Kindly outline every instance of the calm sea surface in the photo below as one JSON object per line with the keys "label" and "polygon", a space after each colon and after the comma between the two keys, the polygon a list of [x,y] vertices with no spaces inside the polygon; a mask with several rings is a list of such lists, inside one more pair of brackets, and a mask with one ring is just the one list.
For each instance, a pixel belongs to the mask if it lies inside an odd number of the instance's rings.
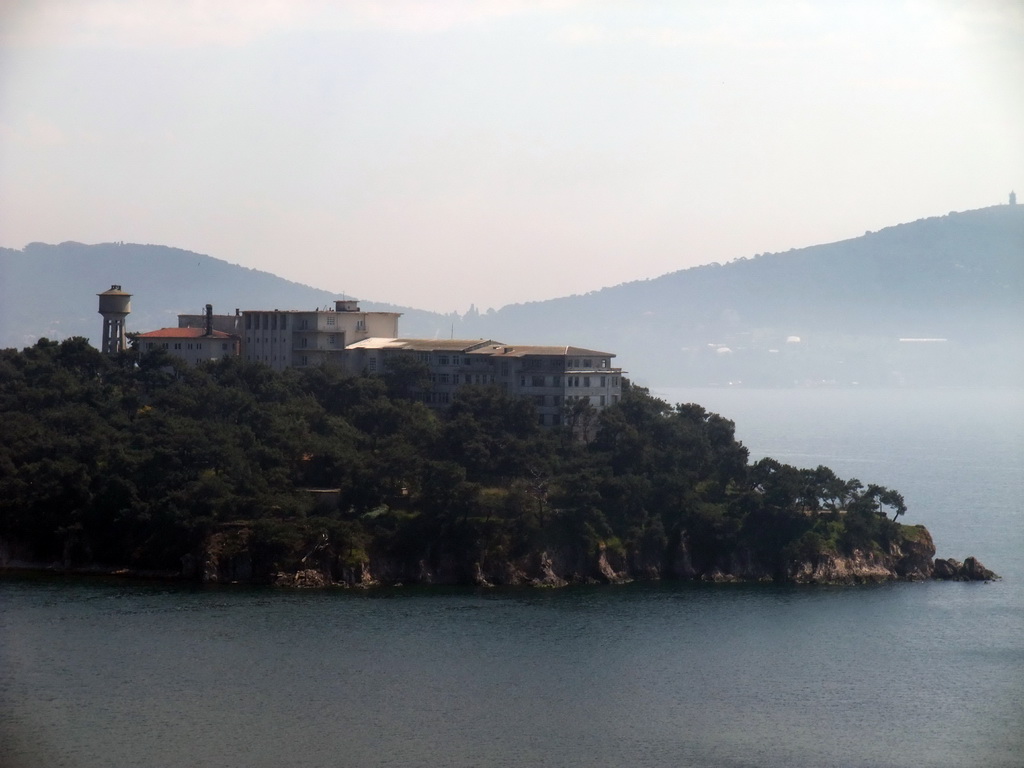
{"label": "calm sea surface", "polygon": [[484,766],[919,767],[1024,765],[1024,522],[1020,500],[1024,485],[1024,403],[1020,392],[984,392],[667,390],[657,393],[673,401],[695,401],[732,419],[754,459],[767,454],[801,467],[826,463],[842,475],[901,489],[910,507],[906,521],[928,525],[943,556],[975,555],[1005,578],[990,584],[903,584],[849,588],[671,584],[537,590],[400,589],[375,591],[292,592],[234,588],[202,589],[118,581],[17,577],[0,578],[0,766]]}

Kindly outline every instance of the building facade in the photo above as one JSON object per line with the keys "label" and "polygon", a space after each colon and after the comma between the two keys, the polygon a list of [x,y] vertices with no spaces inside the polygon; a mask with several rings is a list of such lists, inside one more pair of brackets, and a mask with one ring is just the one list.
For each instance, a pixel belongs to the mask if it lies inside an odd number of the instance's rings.
{"label": "building facade", "polygon": [[212,306],[207,304],[207,311],[201,314],[178,314],[178,328],[205,328],[209,322],[213,330],[220,331],[241,338],[242,322],[241,310],[235,309],[235,315],[222,315],[212,314]]}
{"label": "building facade", "polygon": [[461,387],[472,385],[495,385],[511,395],[530,399],[536,409],[540,423],[547,426],[559,426],[572,405],[584,402],[599,410],[620,401],[623,370],[612,366],[613,353],[570,346],[511,345],[491,340],[449,340],[370,338],[350,345],[343,356],[344,366],[351,373],[381,373],[386,370],[389,358],[399,355],[409,355],[423,363],[429,372],[430,385],[417,394],[427,405],[440,408],[446,407]]}
{"label": "building facade", "polygon": [[159,349],[163,349],[173,356],[178,357],[193,366],[201,362],[239,355],[239,339],[235,336],[219,331],[213,330],[208,333],[205,328],[162,328],[154,331],[138,334],[135,343],[137,349],[144,353]]}
{"label": "building facade", "polygon": [[241,312],[242,355],[244,360],[263,363],[279,371],[289,367],[344,366],[342,354],[346,347],[356,342],[373,337],[396,337],[398,333],[398,319],[402,313],[388,312],[365,312],[360,310],[356,301],[338,300],[333,309],[307,311],[295,310],[246,310]]}

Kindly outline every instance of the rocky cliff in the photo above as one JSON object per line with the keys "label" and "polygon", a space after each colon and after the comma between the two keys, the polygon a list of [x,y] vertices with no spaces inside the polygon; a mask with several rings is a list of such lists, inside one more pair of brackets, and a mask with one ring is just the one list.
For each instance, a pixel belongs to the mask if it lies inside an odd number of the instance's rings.
{"label": "rocky cliff", "polygon": [[903,535],[886,549],[859,550],[843,554],[825,550],[795,560],[766,559],[750,550],[735,551],[709,560],[691,551],[684,535],[675,545],[660,553],[624,552],[599,545],[593,552],[576,545],[546,549],[513,558],[485,551],[432,558],[403,559],[387,553],[370,551],[354,558],[352,551],[338,551],[328,542],[320,542],[302,557],[268,560],[249,546],[247,529],[221,531],[209,537],[202,552],[184,557],[182,576],[208,582],[271,582],[282,586],[317,587],[329,585],[358,586],[421,584],[559,587],[574,584],[682,579],[716,582],[764,582],[818,584],[850,584],[937,579],[978,581],[999,578],[973,557],[963,561],[934,559],[935,547],[930,534],[923,526],[904,527]]}

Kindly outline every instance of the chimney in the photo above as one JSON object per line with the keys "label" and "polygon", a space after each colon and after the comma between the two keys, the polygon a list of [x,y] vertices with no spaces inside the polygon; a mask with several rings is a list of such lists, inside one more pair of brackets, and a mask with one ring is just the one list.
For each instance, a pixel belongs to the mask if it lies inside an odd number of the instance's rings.
{"label": "chimney", "polygon": [[205,336],[213,336],[213,311],[212,304],[207,304],[205,308]]}

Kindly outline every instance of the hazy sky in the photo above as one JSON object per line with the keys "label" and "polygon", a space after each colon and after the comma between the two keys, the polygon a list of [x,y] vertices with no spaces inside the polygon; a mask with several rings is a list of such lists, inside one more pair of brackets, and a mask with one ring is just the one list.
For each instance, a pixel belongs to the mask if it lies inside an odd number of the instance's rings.
{"label": "hazy sky", "polygon": [[449,312],[579,293],[700,264],[852,237],[890,224],[1005,202],[1012,187],[1024,200],[1024,2],[1014,0],[771,1],[369,0],[0,0],[0,245],[19,248],[32,241],[130,241],[186,248],[351,296]]}

